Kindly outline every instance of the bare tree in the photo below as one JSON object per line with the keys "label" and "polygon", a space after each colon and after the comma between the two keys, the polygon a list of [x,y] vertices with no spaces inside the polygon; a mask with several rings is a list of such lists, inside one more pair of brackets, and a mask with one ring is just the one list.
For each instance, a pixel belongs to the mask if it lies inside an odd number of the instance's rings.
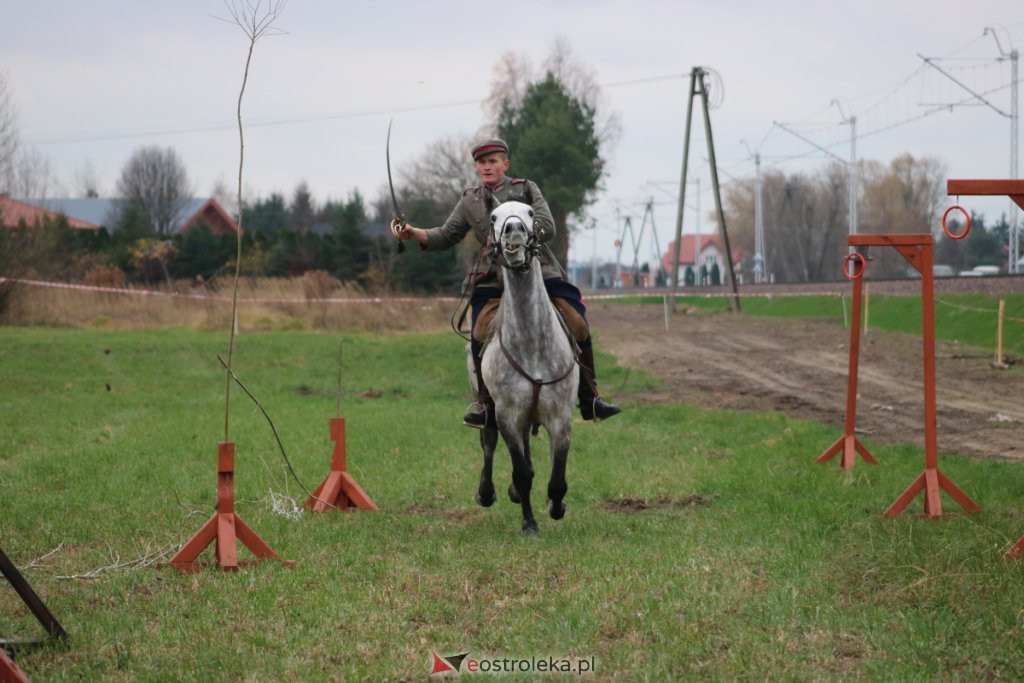
{"label": "bare tree", "polygon": [[[779,282],[818,281],[837,277],[843,239],[846,232],[846,168],[840,165],[832,165],[815,174],[787,174],[770,168],[762,175],[763,217],[766,236],[765,269]],[[754,208],[754,183],[750,180],[729,186],[724,197],[731,232],[735,225],[737,242],[752,268]]]}
{"label": "bare tree", "polygon": [[218,178],[212,185],[209,193],[211,197],[217,201],[225,211],[232,215],[238,215],[237,199],[234,192],[229,186],[226,180],[222,178]]}
{"label": "bare tree", "polygon": [[21,147],[16,153],[6,172],[5,191],[13,196],[36,199],[46,199],[49,195],[51,190],[60,189],[50,158],[34,147]]}
{"label": "bare tree", "polygon": [[0,192],[9,190],[6,186],[11,174],[11,170],[19,147],[19,136],[17,126],[17,116],[8,85],[6,73],[0,73]]}
{"label": "bare tree", "polygon": [[939,203],[943,195],[943,181],[947,172],[943,162],[931,157],[916,158],[909,154],[904,154],[895,158],[886,166],[876,162],[867,162],[863,168],[863,177],[865,218],[862,223],[876,232],[934,232],[937,227],[936,217]]}
{"label": "bare tree", "polygon": [[570,94],[596,112],[602,112],[602,116],[596,120],[596,134],[601,143],[603,157],[608,158],[611,149],[621,136],[621,120],[617,113],[613,112],[601,87],[597,82],[594,70],[574,57],[568,40],[563,36],[556,36],[550,52],[543,65],[544,70],[553,74],[556,80],[562,84]]}
{"label": "bare tree", "polygon": [[602,156],[608,157],[612,146],[618,141],[621,133],[621,119],[608,106],[603,92],[592,69],[574,57],[568,41],[564,36],[557,36],[539,71],[524,54],[509,51],[502,54],[492,68],[492,75],[489,94],[482,105],[486,122],[478,133],[481,138],[497,133],[499,117],[505,108],[518,109],[530,83],[541,80],[545,73],[551,73],[570,95],[596,112],[602,112],[602,117],[596,121],[596,134],[602,145]]}
{"label": "bare tree", "polygon": [[[812,174],[786,174],[770,168],[762,177],[763,208],[766,239],[766,268],[779,282],[829,280],[841,277],[841,261],[847,242],[848,169],[845,164],[833,163]],[[904,153],[887,164],[863,159],[857,167],[863,193],[859,198],[859,231],[866,233],[934,232],[945,172],[944,164],[932,157],[916,158]],[[726,190],[727,215],[745,252],[753,251],[753,182],[734,184]],[[876,277],[897,277],[906,271],[906,262],[894,250],[877,250],[872,253],[871,274]]]}
{"label": "bare tree", "polygon": [[489,137],[496,134],[498,122],[502,111],[507,108],[519,108],[528,84],[537,76],[536,71],[530,61],[524,54],[508,51],[501,55],[492,67],[491,89],[489,94],[482,104],[485,119],[485,123],[478,133],[478,137]]}
{"label": "bare tree", "polygon": [[[410,166],[401,173],[403,189],[401,190],[403,205],[427,204],[438,221],[444,220],[458,201],[464,189],[478,182],[469,157],[473,142],[465,138],[447,137],[432,142],[427,148]],[[476,255],[475,240],[465,240],[457,247],[458,259],[467,267],[471,266]]]}
{"label": "bare tree", "polygon": [[448,137],[436,140],[428,145],[425,151],[406,168],[401,173],[404,192],[419,199],[425,199],[450,209],[461,195],[462,191],[476,181],[470,157],[471,141],[465,138]]}
{"label": "bare tree", "polygon": [[87,158],[83,162],[82,166],[78,167],[74,173],[75,193],[84,198],[95,198],[99,197],[101,192],[99,174],[92,160]]}
{"label": "bare tree", "polygon": [[[916,158],[907,153],[896,157],[887,166],[877,162],[864,162],[861,173],[864,193],[861,199],[861,226],[864,232],[887,233],[935,233],[940,225],[937,217],[939,202],[943,195],[943,187],[946,171],[944,163],[932,157]],[[907,263],[893,250],[881,250],[872,255],[877,262],[871,265],[873,274],[889,277],[899,276],[907,270]]]}
{"label": "bare tree", "polygon": [[152,146],[136,149],[123,167],[117,187],[118,193],[123,200],[136,203],[148,213],[155,232],[159,235],[168,235],[175,220],[184,207],[191,192],[185,168],[174,149]]}

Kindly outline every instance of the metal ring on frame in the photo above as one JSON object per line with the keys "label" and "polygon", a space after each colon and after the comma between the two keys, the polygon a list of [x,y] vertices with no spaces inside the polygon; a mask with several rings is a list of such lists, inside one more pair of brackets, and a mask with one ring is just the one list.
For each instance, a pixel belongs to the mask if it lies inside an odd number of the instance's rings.
{"label": "metal ring on frame", "polygon": [[[862,276],[866,267],[866,260],[863,255],[857,252],[854,252],[847,255],[843,261],[843,273],[848,279],[855,280],[860,279]],[[860,264],[859,269],[855,269],[851,274],[849,267],[849,262],[855,258]]]}
{"label": "metal ring on frame", "polygon": [[[942,229],[947,236],[955,240],[963,239],[969,234],[972,222],[969,213],[961,206],[955,205],[948,208],[945,212],[942,219]],[[966,217],[966,223],[963,232],[959,234],[954,234],[949,230],[947,222],[949,214],[957,209]]]}

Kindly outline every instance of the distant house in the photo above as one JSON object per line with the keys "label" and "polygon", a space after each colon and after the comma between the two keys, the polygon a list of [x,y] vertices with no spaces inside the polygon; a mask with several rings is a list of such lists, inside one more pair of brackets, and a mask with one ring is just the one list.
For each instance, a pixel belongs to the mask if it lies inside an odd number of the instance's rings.
{"label": "distant house", "polygon": [[[29,203],[11,198],[5,195],[0,195],[0,226],[7,228],[19,227],[20,223],[32,228],[45,220],[57,218],[61,211],[51,211]],[[69,226],[74,229],[98,230],[100,225],[74,217],[66,215]]]}
{"label": "distant house", "polygon": [[[728,269],[725,262],[725,251],[718,234],[700,234],[700,243],[698,249],[697,236],[693,234],[683,234],[679,246],[679,272],[677,281],[681,284],[692,282],[698,284],[710,284],[712,272],[717,268],[721,283],[726,283],[728,279]],[[666,273],[671,274],[676,246],[674,241],[669,243],[667,250],[661,257],[661,266]],[[733,248],[732,253],[734,266],[741,263],[742,257],[740,250]]]}
{"label": "distant house", "polygon": [[[101,198],[74,198],[72,199],[20,199],[21,203],[41,208],[54,213],[62,213],[71,219],[90,224],[94,227],[103,226],[110,232],[114,232],[117,228],[118,219],[124,203],[123,199]],[[237,233],[237,223],[214,198],[190,198],[184,200],[181,208],[171,224],[171,234],[184,232],[200,222],[207,224],[215,235]]]}

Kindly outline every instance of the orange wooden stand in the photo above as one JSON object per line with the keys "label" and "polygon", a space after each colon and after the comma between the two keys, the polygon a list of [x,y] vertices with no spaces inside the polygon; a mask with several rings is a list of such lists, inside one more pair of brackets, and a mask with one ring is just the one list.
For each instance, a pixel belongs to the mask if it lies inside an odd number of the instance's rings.
{"label": "orange wooden stand", "polygon": [[327,477],[315,490],[312,496],[303,503],[304,507],[311,508],[313,512],[324,512],[331,509],[347,509],[351,508],[379,510],[379,508],[346,470],[345,418],[332,418],[330,422],[330,437],[335,443],[331,460],[331,470]]}
{"label": "orange wooden stand", "polygon": [[[198,571],[209,564],[214,564],[219,569],[227,571],[237,571],[239,567],[255,565],[268,558],[281,559],[234,511],[234,442],[219,442],[218,447],[218,487],[217,510],[195,535],[191,537],[168,564],[182,573]],[[257,559],[253,561],[239,562],[236,540],[240,540]],[[197,558],[211,543],[215,543],[215,563],[196,562]]]}
{"label": "orange wooden stand", "polygon": [[[853,277],[853,295],[850,328],[850,350],[844,435],[838,439],[815,460],[816,464],[826,462],[841,451],[840,467],[845,470],[852,469],[855,463],[855,453],[859,453],[867,463],[877,465],[878,461],[874,457],[855,435],[857,383],[859,362],[859,348],[861,321],[862,293],[862,277]],[[866,266],[866,261],[861,268],[861,274]]]}
{"label": "orange wooden stand", "polygon": [[[985,195],[1006,195],[1016,204],[1024,210],[1024,180],[986,179],[967,180],[961,179],[949,179],[947,183],[947,194],[972,196]],[[1015,559],[1024,558],[1024,535],[1003,555],[1008,559]]]}
{"label": "orange wooden stand", "polygon": [[[925,469],[896,500],[883,512],[883,516],[893,516],[901,512],[919,493],[924,492],[924,514],[932,519],[942,515],[940,492],[943,489],[968,512],[980,511],[980,507],[937,468],[934,308],[933,239],[931,234],[884,234],[879,235],[849,235],[848,244],[853,247],[887,246],[896,249],[921,275],[922,295],[924,391]],[[847,402],[847,433],[819,458],[819,462],[827,459],[844,447],[844,458],[852,467],[853,456],[846,453],[854,448],[867,460],[866,449],[856,448],[859,443],[853,435],[851,414],[855,411],[857,362],[860,303],[860,283],[865,267],[854,278],[854,309],[851,327],[851,344],[850,381]]]}
{"label": "orange wooden stand", "polygon": [[6,653],[3,649],[0,649],[0,680],[4,683],[29,683],[30,679],[28,677]]}

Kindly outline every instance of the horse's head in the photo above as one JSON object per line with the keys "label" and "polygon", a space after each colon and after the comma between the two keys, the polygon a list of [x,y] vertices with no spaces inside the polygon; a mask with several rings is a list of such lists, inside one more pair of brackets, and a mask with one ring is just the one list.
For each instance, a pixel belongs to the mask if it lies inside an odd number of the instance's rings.
{"label": "horse's head", "polygon": [[499,263],[516,270],[525,270],[529,268],[532,257],[537,254],[538,244],[533,228],[534,220],[534,210],[528,204],[517,201],[506,201],[492,211],[491,216],[493,242],[496,246]]}

